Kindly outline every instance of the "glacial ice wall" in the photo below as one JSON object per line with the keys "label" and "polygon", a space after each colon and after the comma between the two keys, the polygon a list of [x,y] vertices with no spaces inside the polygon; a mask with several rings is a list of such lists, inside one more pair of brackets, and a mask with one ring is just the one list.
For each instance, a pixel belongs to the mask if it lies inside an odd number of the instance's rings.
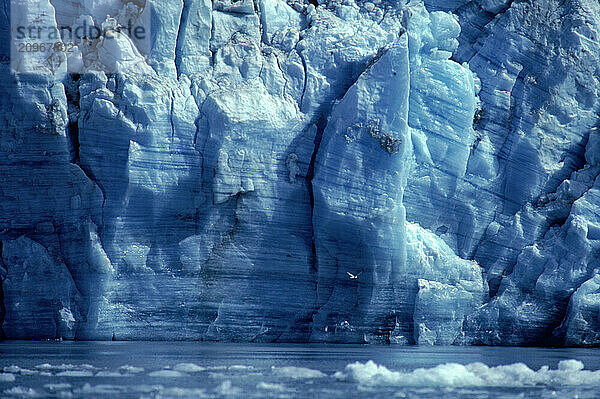
{"label": "glacial ice wall", "polygon": [[[502,0],[320,1],[318,7],[299,0],[146,0],[152,29],[152,50],[146,58],[123,39],[113,47],[101,37],[94,58],[76,53],[57,65],[40,63],[38,54],[20,54],[16,74],[8,61],[1,63],[0,105],[3,129],[0,139],[0,320],[5,338],[150,339],[193,339],[268,342],[389,342],[405,344],[540,344],[597,345],[600,335],[597,259],[600,252],[598,100],[600,4],[582,0],[506,1]],[[3,0],[1,54],[11,54],[10,17],[26,22],[41,9],[50,26],[79,16],[101,27],[107,14],[123,16],[135,1],[77,2],[77,13],[60,0],[44,0],[15,8]],[[85,71],[85,65],[103,66],[116,73]]]}

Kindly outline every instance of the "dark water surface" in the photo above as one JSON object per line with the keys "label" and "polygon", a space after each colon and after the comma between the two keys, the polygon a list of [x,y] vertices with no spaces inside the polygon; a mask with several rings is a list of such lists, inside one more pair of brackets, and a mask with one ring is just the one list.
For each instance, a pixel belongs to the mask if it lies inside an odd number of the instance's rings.
{"label": "dark water surface", "polygon": [[600,397],[600,360],[600,349],[491,348],[487,347],[409,347],[341,345],[263,345],[163,342],[0,342],[0,393],[0,397],[113,398],[211,398],[215,397],[274,398],[306,397],[315,398],[374,398],[387,397],[410,398],[539,398]]}

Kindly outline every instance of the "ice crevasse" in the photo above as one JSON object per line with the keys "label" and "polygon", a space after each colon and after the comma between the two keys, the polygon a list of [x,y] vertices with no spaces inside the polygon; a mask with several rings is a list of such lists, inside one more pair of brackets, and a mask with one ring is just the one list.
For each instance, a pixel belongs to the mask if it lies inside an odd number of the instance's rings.
{"label": "ice crevasse", "polygon": [[[129,40],[98,42],[95,59],[77,52],[55,64],[44,64],[32,53],[2,64],[0,159],[0,322],[5,338],[217,340],[263,342],[353,342],[412,344],[597,345],[600,338],[598,256],[600,252],[598,99],[600,4],[585,0],[503,1],[466,0],[386,1],[322,1],[317,7],[301,0],[163,0],[147,0],[153,50],[144,57]],[[22,2],[16,8],[4,0],[3,27],[42,13],[50,27],[80,19],[98,26],[138,5],[136,1],[75,1],[77,14],[61,0]],[[9,28],[2,30],[1,51],[10,55]],[[115,73],[84,70],[91,64]]]}

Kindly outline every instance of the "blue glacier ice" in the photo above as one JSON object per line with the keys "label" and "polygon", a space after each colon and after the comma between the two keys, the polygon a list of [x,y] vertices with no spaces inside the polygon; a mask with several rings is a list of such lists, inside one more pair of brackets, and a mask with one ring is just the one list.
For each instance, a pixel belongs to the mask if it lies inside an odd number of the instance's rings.
{"label": "blue glacier ice", "polygon": [[[0,324],[5,338],[382,343],[437,345],[598,345],[600,341],[600,182],[600,103],[600,5],[590,0],[511,1],[507,0],[327,0],[315,5],[303,0],[148,0],[144,8],[139,1],[2,0],[0,111],[3,129],[0,138]],[[84,22],[105,30],[104,36],[77,45],[72,52],[17,52],[15,25],[40,24],[57,27]],[[110,33],[132,16],[146,22],[152,50],[122,32]]]}

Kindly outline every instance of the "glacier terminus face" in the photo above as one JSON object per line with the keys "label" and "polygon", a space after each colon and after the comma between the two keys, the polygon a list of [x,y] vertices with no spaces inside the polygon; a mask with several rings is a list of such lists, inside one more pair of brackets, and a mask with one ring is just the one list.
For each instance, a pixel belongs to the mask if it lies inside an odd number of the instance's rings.
{"label": "glacier terminus face", "polygon": [[385,343],[432,345],[545,345],[594,346],[600,344],[600,4],[590,0],[320,0],[2,0],[0,108],[0,325],[4,339],[180,340],[271,342]]}

